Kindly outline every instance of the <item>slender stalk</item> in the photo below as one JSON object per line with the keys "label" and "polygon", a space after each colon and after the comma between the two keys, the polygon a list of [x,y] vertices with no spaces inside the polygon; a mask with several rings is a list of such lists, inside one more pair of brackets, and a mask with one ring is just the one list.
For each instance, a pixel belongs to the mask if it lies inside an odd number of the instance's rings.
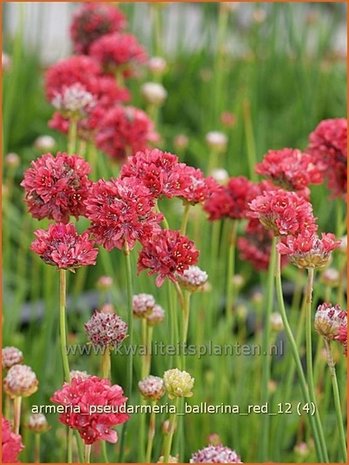
{"label": "slender stalk", "polygon": [[[283,296],[281,276],[281,257],[279,253],[277,254],[276,269],[276,293],[280,311],[284,326],[285,332],[289,342],[292,355],[294,359],[304,401],[310,406],[311,405],[311,401],[306,381],[297,347],[288,319],[285,307]],[[317,424],[314,417],[310,414],[309,419],[314,438],[315,446],[318,459],[322,462],[328,461],[328,458],[324,456],[324,450],[320,441]]]}
{"label": "slender stalk", "polygon": [[73,431],[71,428],[67,427],[66,433],[67,439],[67,461],[68,463],[72,463],[73,462],[72,451],[73,433]]}
{"label": "slender stalk", "polygon": [[103,459],[105,463],[109,463],[110,462],[109,459],[107,452],[107,448],[106,445],[107,447],[106,441],[102,441],[102,451]]}
{"label": "slender stalk", "polygon": [[338,428],[340,436],[340,445],[343,462],[347,464],[347,453],[346,438],[344,428],[339,390],[338,385],[336,371],[331,349],[330,341],[324,339],[325,346],[327,355],[327,361],[331,377],[333,394]]}
{"label": "slender stalk", "polygon": [[70,120],[69,126],[68,137],[68,154],[74,154],[76,150],[77,140],[77,130],[78,120],[74,117],[73,116]]}
{"label": "slender stalk", "polygon": [[230,331],[232,327],[233,320],[232,315],[233,317],[234,290],[233,278],[235,269],[235,257],[236,247],[237,227],[238,223],[237,220],[233,220],[232,222],[230,234],[228,240],[229,240],[228,249],[228,261],[226,281],[226,318],[228,326],[228,330]]}
{"label": "slender stalk", "polygon": [[110,349],[108,345],[104,350],[103,354],[102,355],[101,370],[102,378],[110,379],[111,375],[111,366]]}
{"label": "slender stalk", "polygon": [[257,161],[256,156],[256,149],[252,123],[250,103],[246,98],[243,102],[243,116],[245,128],[246,138],[247,154],[249,169],[249,173],[251,181],[256,181],[257,179],[255,170],[255,166]]}
{"label": "slender stalk", "polygon": [[152,343],[153,327],[148,325],[147,324],[146,331],[147,337],[146,342],[146,346],[145,365],[145,376],[147,376],[150,374],[151,362],[151,355]]}
{"label": "slender stalk", "polygon": [[18,396],[17,395],[14,399],[13,403],[14,407],[14,423],[13,430],[15,434],[19,434],[20,424],[21,415],[21,411],[22,397]]}
{"label": "slender stalk", "polygon": [[[273,239],[268,272],[267,287],[265,298],[265,308],[262,343],[262,352],[263,356],[262,363],[261,399],[262,405],[269,401],[269,386],[271,367],[271,355],[269,354],[271,326],[270,325],[270,317],[273,309],[274,293],[274,280],[276,260],[276,243],[277,239],[274,237]],[[270,429],[270,419],[269,415],[262,415],[261,440],[261,461],[264,462],[268,460],[269,450],[269,441],[270,437],[269,433]]]}
{"label": "slender stalk", "polygon": [[66,382],[70,382],[70,373],[68,357],[67,352],[67,347],[66,324],[66,270],[61,269],[59,272],[60,274],[60,342],[62,362],[63,364],[64,378]]}
{"label": "slender stalk", "polygon": [[90,463],[91,447],[91,445],[86,444],[84,450],[84,457],[85,463]]}
{"label": "slender stalk", "polygon": [[170,423],[170,428],[169,432],[166,436],[164,442],[164,448],[163,452],[164,458],[164,463],[168,463],[169,462],[169,458],[171,451],[172,444],[174,432],[176,428],[177,413],[178,405],[178,397],[176,397],[175,402],[175,412],[171,413],[169,421]]}
{"label": "slender stalk", "polygon": [[34,462],[36,463],[40,463],[40,433],[35,433],[34,438]]}
{"label": "slender stalk", "polygon": [[182,222],[180,230],[181,234],[185,235],[186,233],[189,216],[190,210],[191,205],[188,203],[186,203],[184,207],[184,211],[182,219]]}
{"label": "slender stalk", "polygon": [[146,452],[145,463],[149,463],[151,462],[151,458],[153,443],[154,438],[155,434],[156,419],[156,415],[154,411],[153,412],[153,408],[156,403],[154,400],[152,403],[152,410],[150,416],[149,423],[148,436],[148,440]]}

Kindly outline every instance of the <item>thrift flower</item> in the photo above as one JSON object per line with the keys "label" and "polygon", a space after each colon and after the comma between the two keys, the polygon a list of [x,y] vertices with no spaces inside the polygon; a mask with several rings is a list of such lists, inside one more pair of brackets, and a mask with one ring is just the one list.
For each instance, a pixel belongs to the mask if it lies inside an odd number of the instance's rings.
{"label": "thrift flower", "polygon": [[92,316],[84,326],[89,339],[94,346],[105,348],[110,347],[118,347],[127,336],[128,325],[115,313],[98,311],[95,311]]}
{"label": "thrift flower", "polygon": [[15,347],[11,346],[7,346],[9,347],[4,347],[2,350],[2,367],[7,370],[13,366],[14,365],[21,364],[23,361],[23,355],[22,351],[21,351]]}
{"label": "thrift flower", "polygon": [[178,274],[176,277],[181,286],[191,292],[194,292],[201,289],[206,283],[208,279],[208,276],[206,272],[202,270],[197,266],[189,266],[189,268],[185,270],[182,274]]}
{"label": "thrift flower", "polygon": [[138,318],[142,318],[151,313],[155,305],[155,299],[152,295],[143,293],[135,295],[134,295],[132,300],[133,304],[133,315]]}
{"label": "thrift flower", "polygon": [[194,453],[190,459],[190,463],[242,463],[240,458],[235,451],[229,448],[222,445],[210,445]]}
{"label": "thrift flower", "polygon": [[157,401],[161,399],[165,393],[165,388],[163,379],[159,377],[155,376],[149,375],[138,383],[139,390],[142,396],[146,399],[153,401]]}
{"label": "thrift flower", "polygon": [[315,314],[314,325],[315,329],[320,335],[329,340],[337,339],[340,335],[340,328],[347,325],[347,313],[338,305],[333,305],[330,303],[324,303],[319,305],[317,309]]}
{"label": "thrift flower", "polygon": [[37,391],[38,387],[38,381],[35,373],[29,366],[20,364],[11,367],[8,371],[6,376],[4,380],[4,389],[7,394],[12,397],[27,397],[31,395]]}
{"label": "thrift flower", "polygon": [[191,377],[190,374],[185,371],[181,371],[177,369],[171,369],[166,371],[163,378],[166,390],[170,399],[173,399],[177,397],[192,397],[193,393],[191,392],[194,385],[194,378]]}
{"label": "thrift flower", "polygon": [[1,433],[2,443],[2,463],[19,463],[18,457],[19,453],[24,449],[24,445],[22,443],[22,439],[20,435],[15,433],[11,431],[11,426],[8,420],[2,417],[2,429]]}

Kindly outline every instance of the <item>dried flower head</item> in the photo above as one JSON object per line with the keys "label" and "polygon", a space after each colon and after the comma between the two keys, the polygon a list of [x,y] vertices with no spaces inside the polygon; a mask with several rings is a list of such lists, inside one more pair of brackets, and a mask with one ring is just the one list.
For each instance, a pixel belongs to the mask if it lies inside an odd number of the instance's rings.
{"label": "dried flower head", "polygon": [[155,326],[159,324],[164,320],[165,316],[165,312],[163,308],[159,305],[155,305],[152,309],[150,313],[146,315],[147,324],[150,326]]}
{"label": "dried flower head", "polygon": [[176,368],[165,371],[163,378],[166,390],[170,399],[173,399],[177,397],[192,397],[193,394],[192,391],[194,384],[194,378],[191,377],[190,374],[185,371],[181,371]]}
{"label": "dried flower head", "polygon": [[184,288],[191,292],[194,292],[202,289],[202,288],[208,280],[208,276],[206,272],[202,270],[197,266],[189,266],[189,268],[185,270],[182,274],[177,274],[176,277],[180,285]]}
{"label": "dried flower head", "polygon": [[190,459],[190,463],[242,463],[240,458],[235,451],[229,448],[222,445],[210,445],[194,453]]}
{"label": "dried flower head", "polygon": [[118,347],[127,336],[128,325],[115,313],[95,311],[90,319],[84,326],[89,339],[93,345],[104,348],[109,347]]}
{"label": "dried flower head", "polygon": [[151,312],[155,305],[155,299],[152,295],[143,293],[139,293],[141,294],[134,295],[132,300],[133,304],[133,315],[138,318],[143,318]]}
{"label": "dried flower head", "polygon": [[145,241],[154,235],[160,228],[159,224],[162,219],[162,215],[153,212],[154,203],[154,199],[149,190],[135,178],[126,178],[124,179],[113,179],[109,181],[100,180],[92,185],[86,202],[86,215],[92,222],[90,230],[97,242],[108,250],[115,248],[123,249],[126,245],[131,250],[135,245],[136,241]]}
{"label": "dried flower head", "polygon": [[[102,379],[95,376],[90,376],[87,378],[75,377],[68,383],[64,383],[63,387],[55,392],[51,398],[51,401],[65,407],[67,412],[60,414],[59,419],[62,423],[78,431],[85,444],[89,445],[99,440],[103,440],[113,443],[117,442],[117,433],[112,428],[117,425],[124,423],[129,419],[129,415],[122,412],[127,399],[123,394],[122,388],[118,385],[111,385],[110,381],[106,379]],[[93,412],[93,407],[97,407],[102,410],[102,413]]]}
{"label": "dried flower head", "polygon": [[11,367],[8,371],[6,376],[4,380],[4,389],[7,394],[12,397],[27,397],[31,395],[38,390],[38,381],[35,373],[30,367],[26,365],[19,364]]}
{"label": "dried flower head", "polygon": [[18,456],[24,447],[21,436],[12,432],[10,422],[2,416],[2,426],[1,430],[2,448],[2,463],[11,463],[11,464],[19,462]]}
{"label": "dried flower head", "polygon": [[314,325],[315,329],[320,335],[329,340],[332,340],[337,338],[339,334],[339,331],[342,326],[347,324],[347,314],[338,304],[334,305],[330,303],[324,303],[319,305],[317,309],[315,314]]}
{"label": "dried flower head", "polygon": [[113,5],[97,2],[99,3],[85,3],[74,12],[72,22],[70,28],[70,33],[74,46],[74,51],[77,53],[87,54],[92,43],[106,34],[123,30],[126,26],[127,22],[125,17],[118,8]]}
{"label": "dried flower head", "polygon": [[146,399],[154,401],[157,401],[161,399],[165,393],[165,388],[163,379],[159,377],[155,376],[149,375],[138,383],[139,390],[142,396]]}
{"label": "dried flower head", "polygon": [[21,351],[15,347],[11,346],[7,346],[9,347],[4,347],[2,350],[2,367],[7,370],[11,368],[14,365],[21,364],[23,361],[23,355],[22,351]]}
{"label": "dried flower head", "polygon": [[47,431],[51,428],[50,427],[44,414],[40,413],[34,413],[29,416],[28,423],[27,425],[30,430],[36,433],[42,433]]}
{"label": "dried flower head", "polygon": [[43,155],[31,163],[31,167],[25,171],[24,178],[21,184],[25,191],[25,198],[29,211],[33,217],[39,219],[46,218],[65,223],[69,221],[70,216],[78,217],[85,214],[84,200],[86,199],[91,182],[88,178],[90,171],[90,167],[88,163],[79,156],[58,152],[56,157],[49,153]]}
{"label": "dried flower head", "polygon": [[314,234],[306,230],[297,236],[288,236],[283,241],[278,244],[278,250],[283,255],[287,255],[290,261],[299,268],[324,268],[329,262],[332,251],[339,247],[341,241],[337,241],[334,235],[330,233],[322,234],[321,238]]}
{"label": "dried flower head", "polygon": [[185,236],[181,235],[178,231],[168,230],[164,230],[152,236],[151,241],[145,242],[139,255],[138,262],[138,271],[149,270],[149,274],[157,274],[156,285],[161,286],[166,278],[174,282],[177,280],[176,275],[181,274],[192,265],[195,265],[198,259],[199,253],[192,241]]}
{"label": "dried flower head", "polygon": [[166,99],[168,94],[166,90],[162,84],[154,82],[147,82],[142,85],[141,89],[141,93],[143,97],[147,103],[156,106],[160,106],[164,103]]}
{"label": "dried flower head", "polygon": [[95,265],[98,249],[94,248],[94,244],[89,238],[89,234],[86,232],[80,235],[73,224],[66,224],[58,223],[50,226],[48,230],[40,229],[34,232],[36,239],[32,242],[31,249],[40,256],[43,261],[49,265],[56,266],[61,269],[66,269],[72,271],[82,266]]}

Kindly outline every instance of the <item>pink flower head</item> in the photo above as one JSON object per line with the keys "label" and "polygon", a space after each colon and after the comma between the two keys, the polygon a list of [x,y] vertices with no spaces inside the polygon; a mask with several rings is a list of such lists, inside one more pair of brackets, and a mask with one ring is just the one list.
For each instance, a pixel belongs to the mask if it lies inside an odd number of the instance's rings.
{"label": "pink flower head", "polygon": [[163,230],[152,237],[145,243],[139,255],[138,264],[138,270],[139,272],[145,269],[149,269],[149,274],[157,274],[156,285],[161,286],[166,278],[170,279],[171,281],[176,282],[176,273],[181,274],[192,265],[196,265],[199,254],[193,242],[185,236],[181,235],[178,231],[168,230]]}
{"label": "pink flower head", "polygon": [[20,435],[15,433],[11,431],[11,427],[9,421],[2,416],[2,429],[1,433],[2,441],[2,463],[19,463],[18,457],[19,453],[24,449],[24,445],[22,443],[22,439]]}
{"label": "pink flower head", "polygon": [[265,229],[257,219],[253,218],[248,221],[245,232],[242,237],[238,237],[237,245],[241,259],[249,262],[258,270],[264,270],[268,269],[270,257],[272,241],[272,234],[269,230]]}
{"label": "pink flower head", "polygon": [[335,340],[336,340],[342,344],[344,349],[344,354],[347,355],[347,340],[348,332],[347,323],[347,319],[345,319],[345,320],[341,326],[339,327],[337,336],[335,336]]}
{"label": "pink flower head", "polygon": [[155,130],[154,125],[145,112],[136,108],[128,106],[117,106],[108,111],[100,121],[100,127],[96,136],[96,142],[97,146],[112,158],[123,162],[128,155],[132,155],[141,150],[145,150],[151,142],[155,142],[158,136]]}
{"label": "pink flower head", "polygon": [[102,379],[96,376],[91,376],[87,377],[73,377],[69,383],[64,383],[62,388],[56,391],[51,398],[51,401],[65,407],[65,413],[60,414],[59,419],[62,423],[78,431],[85,444],[92,444],[99,440],[104,440],[112,443],[116,443],[118,438],[116,431],[112,430],[114,426],[124,423],[129,419],[129,415],[124,412],[127,399],[123,394],[122,388],[118,385],[112,385],[108,379]]}
{"label": "pink flower head", "polygon": [[95,346],[103,348],[110,347],[114,348],[119,346],[126,337],[127,335],[128,325],[112,310],[111,312],[95,311],[92,316],[85,325],[86,332],[92,344]]}
{"label": "pink flower head", "polygon": [[211,194],[203,207],[209,215],[209,220],[216,220],[225,218],[236,219],[245,218],[248,210],[248,202],[254,198],[259,191],[257,186],[243,176],[231,178],[230,179],[225,187],[217,183],[210,183]]}
{"label": "pink flower head", "polygon": [[170,198],[184,194],[184,189],[189,186],[189,181],[187,176],[183,175],[183,170],[186,165],[180,162],[176,155],[156,149],[151,150],[138,151],[134,156],[130,157],[127,162],[122,167],[120,175],[122,178],[133,177],[137,177],[151,192],[153,196],[157,198],[163,196]]}
{"label": "pink flower head", "polygon": [[265,228],[272,230],[274,234],[278,236],[297,235],[306,230],[310,233],[315,232],[317,228],[313,214],[312,205],[307,200],[293,192],[289,192],[279,189],[275,190],[266,191],[251,201],[249,205],[251,210],[248,216],[254,218],[258,218]]}
{"label": "pink flower head", "polygon": [[126,26],[126,19],[119,9],[114,6],[109,5],[105,3],[85,3],[74,12],[73,18],[70,29],[70,33],[74,46],[74,51],[77,53],[87,54],[91,45],[93,42],[106,34],[123,30]]}
{"label": "pink flower head", "polygon": [[288,236],[283,241],[278,244],[278,249],[281,254],[289,257],[290,262],[300,268],[321,268],[327,265],[331,256],[331,252],[340,246],[341,241],[336,240],[335,236],[331,233],[323,234],[320,239],[317,234],[305,230],[297,236]]}
{"label": "pink flower head", "polygon": [[[198,203],[202,203],[206,201],[210,194],[210,185],[206,178],[201,170],[190,166],[184,165],[180,171],[182,171],[182,175],[184,187],[180,195],[184,200],[190,204],[194,205]],[[185,183],[185,179],[187,180]]]}
{"label": "pink flower head", "polygon": [[31,163],[31,167],[25,171],[23,182],[22,180],[21,185],[25,191],[25,198],[30,212],[34,218],[40,219],[47,218],[66,223],[69,221],[70,216],[78,217],[85,214],[85,207],[83,202],[86,198],[91,182],[88,178],[90,171],[90,167],[88,163],[80,157],[76,155],[69,155],[60,152],[55,156],[49,153],[43,155]]}
{"label": "pink flower head", "polygon": [[210,445],[192,454],[190,461],[190,463],[242,463],[240,458],[235,451],[229,448],[222,445]]}
{"label": "pink flower head", "polygon": [[139,43],[134,35],[128,34],[122,34],[117,32],[102,36],[91,45],[90,52],[90,56],[94,58],[101,66],[105,72],[113,74],[118,70],[122,71],[126,75],[130,73],[132,68],[135,64],[141,64],[146,62],[147,58],[147,54],[144,48]]}
{"label": "pink flower head", "polygon": [[322,182],[322,174],[316,165],[312,156],[297,149],[284,148],[280,150],[270,150],[265,156],[262,162],[256,165],[256,172],[266,177],[276,185],[287,190],[302,190],[312,184],[318,184]]}
{"label": "pink flower head", "polygon": [[146,240],[151,237],[154,233],[160,230],[159,222],[162,220],[162,215],[153,212],[154,200],[149,190],[135,178],[127,178],[107,181],[100,180],[92,185],[86,204],[86,216],[91,220],[92,224],[90,230],[97,242],[108,250],[112,250],[114,247],[121,249],[127,244],[128,248],[132,249],[137,240],[142,241]]}
{"label": "pink flower head", "polygon": [[46,96],[49,101],[53,100],[57,94],[61,94],[64,89],[78,83],[84,87],[86,91],[95,94],[98,85],[97,81],[101,70],[98,64],[90,57],[77,55],[59,61],[50,67],[45,74],[45,86]]}
{"label": "pink flower head", "polygon": [[328,182],[328,186],[335,198],[346,194],[347,186],[347,120],[344,118],[322,120],[309,137],[309,146],[307,150],[314,157],[314,161],[322,171]]}
{"label": "pink flower head", "polygon": [[82,266],[95,265],[98,250],[94,248],[93,242],[89,238],[87,231],[80,236],[73,224],[68,224],[58,223],[50,226],[48,230],[39,229],[34,233],[36,237],[30,248],[41,257],[44,262],[50,265],[56,266],[60,269],[64,269],[73,270]]}
{"label": "pink flower head", "polygon": [[320,335],[329,340],[340,340],[342,337],[344,344],[345,342],[343,335],[343,326],[347,327],[347,312],[342,310],[339,304],[334,305],[326,302],[320,305],[319,305],[316,311],[314,321],[314,325],[315,329]]}

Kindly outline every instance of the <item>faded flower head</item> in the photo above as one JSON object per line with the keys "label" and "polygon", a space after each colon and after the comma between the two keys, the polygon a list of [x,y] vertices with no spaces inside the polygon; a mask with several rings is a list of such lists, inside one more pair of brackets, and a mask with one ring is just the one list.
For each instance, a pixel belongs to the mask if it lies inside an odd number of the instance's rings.
{"label": "faded flower head", "polygon": [[297,236],[288,236],[283,241],[278,244],[278,250],[283,255],[287,255],[290,261],[299,268],[322,268],[327,265],[330,259],[332,251],[339,247],[341,241],[337,241],[334,235],[330,233],[322,234],[321,238],[310,232],[309,234],[306,230]]}
{"label": "faded flower head", "polygon": [[15,347],[11,346],[7,346],[9,347],[4,347],[2,350],[2,367],[7,370],[11,368],[14,365],[21,364],[23,361],[23,355],[22,351],[21,351]]}
{"label": "faded flower head", "polygon": [[87,115],[92,109],[95,105],[96,101],[94,97],[84,86],[79,83],[76,83],[68,87],[64,87],[60,93],[56,93],[51,102],[54,107],[61,112],[62,115],[69,118],[81,119],[87,116]]}
{"label": "faded flower head", "polygon": [[162,219],[162,214],[153,213],[154,201],[153,197],[147,187],[134,178],[118,179],[108,181],[100,180],[92,185],[86,203],[86,215],[92,222],[90,230],[97,242],[109,251],[115,248],[122,249],[126,246],[131,249],[135,246],[136,241],[143,242],[153,236],[153,234],[160,230],[159,224]]}
{"label": "faded flower head", "polygon": [[27,425],[30,430],[36,433],[42,433],[47,431],[51,428],[50,427],[44,414],[40,413],[30,414]]}
{"label": "faded flower head", "polygon": [[16,169],[20,164],[20,158],[18,154],[13,152],[9,152],[5,157],[5,160],[4,160],[7,167],[7,168],[12,169]]}
{"label": "faded flower head", "polygon": [[165,279],[167,278],[174,282],[177,280],[176,275],[181,274],[192,265],[195,265],[198,259],[199,253],[192,241],[185,236],[181,235],[178,231],[168,230],[163,230],[151,237],[151,241],[144,243],[138,259],[138,271],[149,270],[149,274],[158,274],[155,282],[158,287],[162,285]]}
{"label": "faded flower head", "polygon": [[164,103],[166,99],[168,94],[166,90],[162,84],[154,82],[147,82],[142,85],[141,89],[141,93],[143,97],[147,103],[156,106],[160,106]]}
{"label": "faded flower head", "polygon": [[191,377],[190,374],[185,371],[181,371],[176,368],[165,371],[163,378],[166,390],[170,399],[173,399],[177,397],[192,397],[193,394],[192,391],[194,384],[194,378]]}
{"label": "faded flower head", "polygon": [[[123,389],[118,385],[111,385],[110,381],[106,379],[102,379],[96,376],[90,376],[87,378],[75,377],[68,383],[64,383],[63,387],[55,392],[51,398],[51,401],[67,408],[67,413],[60,414],[59,419],[62,423],[78,431],[84,443],[88,445],[100,440],[104,440],[112,443],[116,443],[118,438],[116,432],[112,428],[117,425],[124,423],[129,419],[129,415],[118,411],[117,410],[122,408],[128,399],[123,394]],[[98,406],[105,410],[110,409],[108,413],[91,413],[91,407]],[[70,413],[71,407],[79,412]]]}
{"label": "faded flower head", "polygon": [[204,286],[208,279],[207,273],[199,268],[200,267],[193,265],[195,266],[190,266],[181,274],[176,275],[177,279],[181,286],[191,292],[194,292],[201,289]]}
{"label": "faded flower head", "polygon": [[12,432],[10,422],[2,416],[2,426],[1,430],[2,446],[2,463],[15,463],[19,462],[18,456],[24,447],[21,436]]}
{"label": "faded flower head", "polygon": [[215,168],[208,174],[219,184],[226,184],[229,179],[229,175],[227,171],[223,168]]}
{"label": "faded flower head", "polygon": [[228,140],[227,136],[223,133],[218,131],[211,131],[206,134],[206,142],[210,149],[215,152],[218,153],[222,153],[226,151]]}
{"label": "faded flower head", "polygon": [[78,217],[85,214],[84,200],[86,199],[91,182],[88,178],[90,171],[90,167],[88,163],[79,156],[58,152],[56,157],[49,153],[43,155],[31,163],[31,167],[25,171],[24,178],[21,184],[25,191],[25,198],[29,211],[34,218],[41,219],[46,218],[65,223],[69,221],[70,216]]}
{"label": "faded flower head", "polygon": [[339,342],[343,345],[344,349],[344,353],[347,357],[347,343],[348,331],[347,324],[347,320],[346,318],[343,322],[343,323],[339,328],[338,333],[335,337],[335,340]]}
{"label": "faded flower head", "polygon": [[133,308],[133,315],[138,318],[143,318],[151,312],[155,305],[155,299],[152,295],[143,293],[139,293],[141,294],[134,295],[132,300]]}
{"label": "faded flower head", "polygon": [[70,28],[70,33],[74,46],[74,51],[77,53],[87,54],[93,42],[106,34],[123,30],[127,24],[126,19],[120,10],[113,5],[97,2],[99,3],[85,3],[74,12],[72,22]]}
{"label": "faded flower head", "polygon": [[222,445],[210,445],[192,454],[190,461],[190,463],[242,463],[240,458],[235,451],[229,448]]}
{"label": "faded flower head", "polygon": [[268,190],[254,199],[249,204],[251,210],[249,216],[253,218],[258,218],[265,228],[270,230],[277,236],[298,235],[302,233],[306,230],[310,233],[314,233],[317,229],[311,203],[306,200],[294,192],[289,192],[278,189],[276,190]]}
{"label": "faded flower head", "polygon": [[118,347],[127,335],[128,325],[115,313],[95,311],[90,319],[84,326],[89,339],[93,345],[104,348],[111,347]]}
{"label": "faded flower head", "polygon": [[139,390],[142,396],[146,399],[154,401],[157,401],[161,399],[165,393],[165,388],[163,379],[159,377],[155,376],[149,375],[138,383]]}
{"label": "faded flower head", "polygon": [[49,265],[56,266],[61,269],[67,269],[71,271],[82,266],[95,265],[98,252],[93,243],[89,238],[89,234],[86,232],[80,235],[73,224],[65,224],[60,223],[49,226],[48,230],[40,229],[34,232],[36,238],[32,243],[31,250],[38,254],[43,261]]}
{"label": "faded flower head", "polygon": [[110,276],[106,276],[101,276],[100,277],[97,282],[97,288],[102,291],[106,291],[112,288],[113,284],[113,278]]}
{"label": "faded flower head", "polygon": [[38,387],[38,381],[36,375],[33,370],[29,366],[20,364],[11,367],[8,371],[6,376],[4,380],[4,389],[7,394],[12,397],[27,397],[31,395],[37,391]]}
{"label": "faded flower head", "polygon": [[320,184],[322,181],[322,175],[316,164],[314,164],[313,156],[309,154],[296,149],[285,148],[280,150],[270,150],[265,156],[262,162],[256,165],[256,172],[266,177],[276,185],[287,190],[302,190],[312,184]]}
{"label": "faded flower head", "polygon": [[159,324],[164,320],[165,316],[165,312],[163,308],[159,305],[156,304],[152,309],[150,313],[146,315],[147,324],[150,326],[155,326]]}
{"label": "faded flower head", "polygon": [[87,379],[90,375],[85,371],[75,370],[71,370],[70,373],[70,377],[71,379],[75,377],[78,378]]}
{"label": "faded flower head", "polygon": [[119,105],[107,111],[100,121],[100,126],[96,135],[96,142],[97,146],[113,159],[120,161],[124,161],[129,156],[133,155],[137,152],[147,149],[151,143],[158,141],[158,135],[155,130],[154,124],[149,118],[147,114],[141,110],[130,106],[121,106]]}
{"label": "faded flower head", "polygon": [[52,136],[48,135],[44,135],[37,137],[34,142],[34,148],[40,152],[48,152],[52,151],[55,147],[56,146],[56,142],[54,138]]}
{"label": "faded flower head", "polygon": [[347,325],[347,314],[338,304],[334,305],[330,303],[324,303],[319,305],[317,309],[315,314],[314,325],[315,329],[320,335],[329,340],[333,340],[338,338],[339,334],[340,328]]}

